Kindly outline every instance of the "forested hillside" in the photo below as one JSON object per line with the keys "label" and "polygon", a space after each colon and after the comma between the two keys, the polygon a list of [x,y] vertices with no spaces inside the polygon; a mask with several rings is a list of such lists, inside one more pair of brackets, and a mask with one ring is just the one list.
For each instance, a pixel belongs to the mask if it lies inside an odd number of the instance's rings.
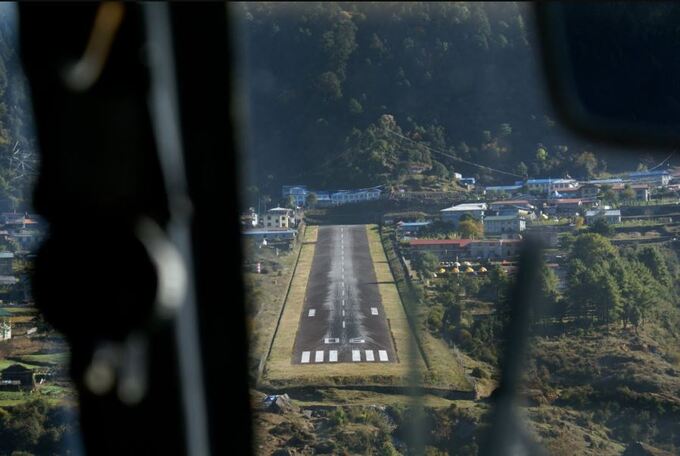
{"label": "forested hillside", "polygon": [[21,72],[16,37],[17,32],[12,7],[7,4],[0,8],[0,210],[25,210],[31,197],[31,186],[37,170],[37,144],[32,132],[31,109],[26,82]]}
{"label": "forested hillside", "polygon": [[[336,187],[392,183],[408,172],[409,165],[422,164],[433,173],[444,177],[453,170],[481,178],[484,183],[508,183],[521,176],[564,175],[579,177],[634,167],[646,160],[640,152],[614,159],[601,145],[588,143],[557,125],[544,88],[530,7],[519,3],[304,3],[294,4],[237,4],[233,10],[240,28],[238,39],[243,60],[239,74],[247,112],[246,148],[253,164],[249,183],[275,192],[280,184],[293,182]],[[459,158],[491,166],[511,174],[504,174],[470,166],[431,151],[423,145]]]}

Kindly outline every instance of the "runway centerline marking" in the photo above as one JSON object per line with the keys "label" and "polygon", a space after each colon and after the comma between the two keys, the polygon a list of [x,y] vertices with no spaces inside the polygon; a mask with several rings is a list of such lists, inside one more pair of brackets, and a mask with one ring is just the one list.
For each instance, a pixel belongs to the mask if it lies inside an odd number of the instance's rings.
{"label": "runway centerline marking", "polygon": [[360,350],[352,350],[352,361],[355,362],[361,361],[361,354]]}
{"label": "runway centerline marking", "polygon": [[317,350],[315,354],[315,362],[318,363],[323,362],[324,358],[324,351],[322,350]]}
{"label": "runway centerline marking", "polygon": [[388,360],[388,355],[386,350],[379,350],[379,358],[381,362],[387,362]]}
{"label": "runway centerline marking", "polygon": [[338,354],[337,350],[330,350],[329,353],[329,362],[337,362],[338,358]]}
{"label": "runway centerline marking", "polygon": [[310,351],[304,351],[302,352],[301,363],[309,363],[310,359]]}
{"label": "runway centerline marking", "polygon": [[366,360],[367,361],[372,362],[375,360],[373,350],[365,350]]}
{"label": "runway centerline marking", "polygon": [[375,307],[371,307],[371,314],[374,315],[378,315],[378,309]]}
{"label": "runway centerline marking", "polygon": [[342,327],[345,328],[345,322],[343,319],[342,323]]}
{"label": "runway centerline marking", "polygon": [[309,309],[308,317],[309,315],[309,317],[313,317],[315,316],[316,310],[314,309]]}

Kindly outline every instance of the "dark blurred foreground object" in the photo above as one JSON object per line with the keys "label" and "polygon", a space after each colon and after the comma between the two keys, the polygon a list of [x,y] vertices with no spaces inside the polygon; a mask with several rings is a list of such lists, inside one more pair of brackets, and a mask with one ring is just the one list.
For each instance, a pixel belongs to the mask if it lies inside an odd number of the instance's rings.
{"label": "dark blurred foreground object", "polygon": [[542,2],[535,4],[545,68],[553,100],[564,122],[578,132],[607,141],[630,145],[677,146],[680,136],[680,2]]}
{"label": "dark blurred foreground object", "polygon": [[227,12],[224,4],[103,3],[35,4],[19,4],[21,56],[31,89],[41,156],[41,169],[34,195],[34,205],[50,224],[49,238],[38,253],[34,283],[35,300],[50,322],[67,337],[72,347],[71,375],[79,395],[83,442],[87,454],[193,454],[246,454],[250,452],[250,423],[247,374],[247,350],[240,270],[240,238],[238,230],[238,188],[232,130]]}

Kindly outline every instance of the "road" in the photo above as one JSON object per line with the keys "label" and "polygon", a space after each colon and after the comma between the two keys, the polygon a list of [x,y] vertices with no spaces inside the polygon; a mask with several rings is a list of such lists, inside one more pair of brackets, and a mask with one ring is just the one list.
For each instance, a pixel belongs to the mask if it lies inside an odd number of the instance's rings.
{"label": "road", "polygon": [[381,301],[367,238],[366,227],[362,225],[346,225],[342,226],[320,226],[302,311],[295,342],[292,360],[294,364],[389,362],[396,361],[391,335]]}

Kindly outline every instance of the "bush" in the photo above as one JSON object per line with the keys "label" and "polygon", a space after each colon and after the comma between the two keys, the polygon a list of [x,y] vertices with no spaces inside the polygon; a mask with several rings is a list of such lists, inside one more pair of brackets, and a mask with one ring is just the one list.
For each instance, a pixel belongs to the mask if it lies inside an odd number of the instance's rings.
{"label": "bush", "polygon": [[483,379],[488,378],[488,374],[484,370],[479,367],[476,367],[472,369],[471,375],[476,378]]}

